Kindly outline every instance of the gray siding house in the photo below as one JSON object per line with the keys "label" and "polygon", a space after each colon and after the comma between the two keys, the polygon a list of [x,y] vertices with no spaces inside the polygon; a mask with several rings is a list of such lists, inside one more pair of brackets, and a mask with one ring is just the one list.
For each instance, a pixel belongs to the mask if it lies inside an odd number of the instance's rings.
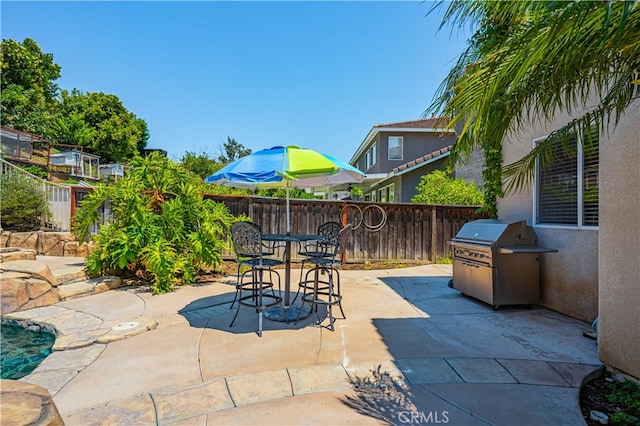
{"label": "gray siding house", "polygon": [[456,138],[455,132],[445,130],[441,127],[436,127],[437,118],[416,120],[374,125],[356,151],[349,162],[368,175],[364,183],[365,200],[380,202],[409,202],[416,193],[416,188],[422,176],[438,169],[442,169]]}

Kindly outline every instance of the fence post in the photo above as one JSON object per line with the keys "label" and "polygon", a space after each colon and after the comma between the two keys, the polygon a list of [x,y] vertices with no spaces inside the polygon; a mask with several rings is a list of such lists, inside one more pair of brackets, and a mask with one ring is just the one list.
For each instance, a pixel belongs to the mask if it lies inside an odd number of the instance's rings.
{"label": "fence post", "polygon": [[436,212],[436,206],[431,206],[431,239],[430,262],[435,263],[437,250],[436,248],[437,244],[437,238],[436,217],[437,219]]}
{"label": "fence post", "polygon": [[41,216],[41,227],[43,228],[45,227],[50,215],[54,214],[51,210],[51,203],[50,201],[51,195],[47,190],[46,182],[43,178],[41,181],[41,190],[47,200],[47,205],[48,209],[46,214]]}
{"label": "fence post", "polygon": [[[347,215],[346,210],[347,202],[343,202],[342,204],[343,206],[341,210],[341,223],[342,227],[346,226],[347,222]],[[346,264],[346,248],[343,248],[343,251],[341,255],[341,264],[344,265]]]}

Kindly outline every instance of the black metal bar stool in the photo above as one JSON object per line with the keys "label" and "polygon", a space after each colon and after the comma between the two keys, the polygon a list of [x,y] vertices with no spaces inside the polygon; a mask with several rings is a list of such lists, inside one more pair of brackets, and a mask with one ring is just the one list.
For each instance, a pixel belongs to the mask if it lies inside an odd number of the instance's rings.
{"label": "black metal bar stool", "polygon": [[[282,310],[282,298],[273,291],[272,275],[276,275],[278,279],[278,286],[280,286],[280,277],[278,272],[272,269],[274,266],[283,264],[281,260],[265,258],[263,250],[261,230],[258,225],[250,222],[237,222],[232,225],[232,240],[240,268],[242,266],[248,267],[248,270],[239,275],[236,287],[236,298],[238,306],[230,327],[232,327],[238,315],[241,306],[246,306],[254,308],[258,314],[259,322],[258,335],[262,336],[263,310],[279,304]],[[270,281],[265,282],[264,278],[265,272],[268,273]],[[250,276],[250,280],[245,282],[246,276]],[[270,289],[270,293],[264,292]]]}
{"label": "black metal bar stool", "polygon": [[299,286],[302,292],[302,304],[300,312],[302,312],[305,303],[309,303],[313,312],[315,312],[319,325],[321,322],[317,312],[318,306],[325,306],[329,317],[329,328],[334,332],[334,319],[332,311],[332,307],[338,305],[344,319],[346,319],[342,306],[342,297],[340,289],[340,277],[339,272],[336,267],[342,264],[341,260],[342,255],[345,251],[352,229],[352,224],[348,224],[339,231],[338,243],[334,246],[330,257],[309,257],[305,262],[314,266],[304,274],[304,279],[301,279]]}

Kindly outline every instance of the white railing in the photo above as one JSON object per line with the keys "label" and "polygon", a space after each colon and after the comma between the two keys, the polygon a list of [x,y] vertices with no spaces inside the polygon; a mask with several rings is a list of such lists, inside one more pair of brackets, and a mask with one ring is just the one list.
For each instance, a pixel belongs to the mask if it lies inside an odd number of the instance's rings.
{"label": "white railing", "polygon": [[63,232],[69,232],[71,229],[71,187],[50,182],[26,171],[21,168],[10,163],[3,159],[0,159],[0,174],[21,173],[26,176],[39,182],[43,191],[46,195],[50,211],[44,221],[45,226],[52,229]]}

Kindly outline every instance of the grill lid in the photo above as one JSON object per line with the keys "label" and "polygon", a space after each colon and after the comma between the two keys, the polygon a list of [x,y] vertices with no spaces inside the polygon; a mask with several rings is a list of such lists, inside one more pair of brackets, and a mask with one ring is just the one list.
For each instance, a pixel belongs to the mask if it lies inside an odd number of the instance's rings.
{"label": "grill lid", "polygon": [[510,222],[491,219],[479,219],[465,224],[451,241],[454,242],[468,242],[498,246],[517,246],[528,245],[535,246],[537,243],[537,238],[532,227],[528,226],[525,220]]}

